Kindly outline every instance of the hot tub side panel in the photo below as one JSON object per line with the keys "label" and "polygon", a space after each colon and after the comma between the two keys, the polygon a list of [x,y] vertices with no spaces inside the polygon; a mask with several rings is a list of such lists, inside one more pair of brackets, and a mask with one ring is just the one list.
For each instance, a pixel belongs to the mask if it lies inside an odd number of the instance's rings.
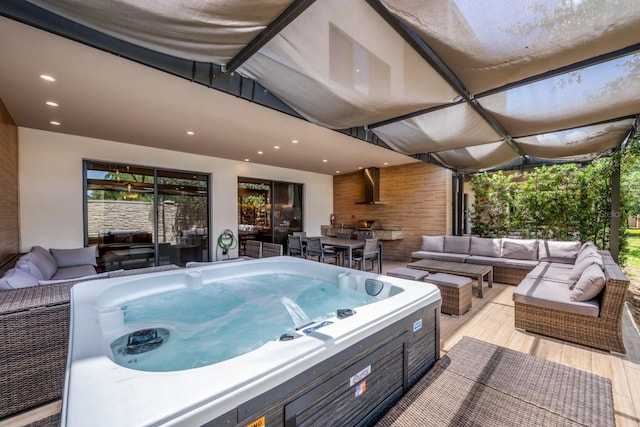
{"label": "hot tub side panel", "polygon": [[430,369],[439,357],[439,314],[440,301],[422,308],[380,331],[363,339],[345,350],[310,368],[286,382],[206,424],[207,427],[265,425],[270,427],[315,426],[359,426],[370,425],[378,419],[414,384]]}

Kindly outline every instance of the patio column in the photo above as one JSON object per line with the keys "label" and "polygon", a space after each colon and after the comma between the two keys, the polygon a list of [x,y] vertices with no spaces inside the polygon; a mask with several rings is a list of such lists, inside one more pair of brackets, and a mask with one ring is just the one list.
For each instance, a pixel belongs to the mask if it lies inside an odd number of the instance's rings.
{"label": "patio column", "polygon": [[452,235],[462,235],[464,230],[464,175],[456,172],[454,172],[452,178],[453,183],[452,188]]}
{"label": "patio column", "polygon": [[613,170],[611,177],[611,201],[610,224],[610,247],[609,249],[612,256],[616,263],[618,262],[619,252],[619,244],[620,222],[621,218],[620,205],[620,157],[614,157]]}

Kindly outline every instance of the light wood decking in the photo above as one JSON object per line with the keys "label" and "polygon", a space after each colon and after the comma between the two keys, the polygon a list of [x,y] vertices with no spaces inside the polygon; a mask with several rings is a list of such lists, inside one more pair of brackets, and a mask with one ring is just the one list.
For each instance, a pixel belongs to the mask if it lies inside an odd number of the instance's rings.
{"label": "light wood decking", "polygon": [[[464,336],[468,336],[569,366],[611,379],[613,388],[615,416],[617,426],[640,426],[640,385],[640,336],[629,316],[628,309],[625,314],[624,334],[627,353],[624,357],[538,335],[514,330],[514,312],[512,296],[515,286],[494,283],[494,287],[485,289],[484,298],[472,297],[472,308],[465,314],[457,318],[447,315],[441,315],[441,349],[443,354],[450,349]],[[24,425],[60,411],[60,402],[55,402],[19,416],[0,422],[0,427]],[[405,266],[406,262],[385,262],[383,271]]]}

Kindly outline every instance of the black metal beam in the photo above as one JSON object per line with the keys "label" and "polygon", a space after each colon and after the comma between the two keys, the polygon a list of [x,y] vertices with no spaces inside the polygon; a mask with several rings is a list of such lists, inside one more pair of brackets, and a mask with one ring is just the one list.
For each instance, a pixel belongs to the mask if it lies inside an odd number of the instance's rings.
{"label": "black metal beam", "polygon": [[475,100],[473,95],[465,86],[462,82],[441,58],[431,48],[428,44],[411,29],[391,14],[379,0],[365,0],[405,41],[433,68],[434,68],[447,83],[453,87],[456,91],[510,146],[519,155],[524,157],[526,155],[518,145],[512,139],[504,127],[486,110]]}
{"label": "black metal beam", "polygon": [[316,1],[314,0],[295,0],[275,19],[222,68],[225,73],[231,73],[239,67],[290,23]]}

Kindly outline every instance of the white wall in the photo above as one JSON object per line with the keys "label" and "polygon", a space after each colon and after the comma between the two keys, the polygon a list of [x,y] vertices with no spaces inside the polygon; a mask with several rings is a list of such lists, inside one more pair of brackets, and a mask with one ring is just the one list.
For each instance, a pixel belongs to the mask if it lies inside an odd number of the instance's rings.
{"label": "white wall", "polygon": [[19,127],[18,132],[19,145],[20,249],[23,253],[36,244],[48,248],[72,248],[83,246],[83,182],[82,163],[84,159],[123,163],[207,173],[212,174],[212,208],[211,213],[212,249],[215,249],[218,235],[225,229],[232,229],[237,235],[237,178],[241,176],[284,181],[304,184],[304,216],[305,230],[311,235],[320,235],[320,225],[328,223],[329,216],[333,210],[333,177],[327,175],[165,150]]}

